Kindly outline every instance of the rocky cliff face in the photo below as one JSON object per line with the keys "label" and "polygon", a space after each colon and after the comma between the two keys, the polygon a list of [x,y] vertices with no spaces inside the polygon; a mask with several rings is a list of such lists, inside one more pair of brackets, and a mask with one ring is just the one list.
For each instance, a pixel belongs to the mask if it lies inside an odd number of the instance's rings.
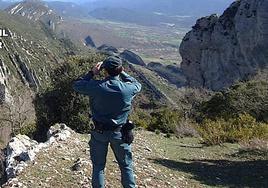
{"label": "rocky cliff face", "polygon": [[4,37],[0,37],[0,42],[2,43],[2,47],[0,50],[0,128],[0,139],[5,143],[9,140],[9,136],[12,130],[11,127],[15,126],[14,122],[19,119],[18,114],[24,114],[26,118],[24,123],[28,124],[35,119],[33,104],[32,102],[34,93],[40,89],[45,88],[50,84],[50,72],[54,69],[67,58],[69,49],[62,41],[55,38],[52,32],[45,29],[43,25],[23,17],[14,16],[0,10],[0,26],[6,30],[9,36]]}
{"label": "rocky cliff face", "polygon": [[7,37],[0,37],[0,42],[4,45],[0,50],[0,102],[8,99],[9,90],[11,91],[18,88],[18,84],[20,83],[35,90],[47,84],[49,79],[49,72],[62,61],[61,59],[65,58],[67,52],[61,41],[53,38],[53,32],[48,31],[39,24],[25,18],[11,15],[5,12],[0,12],[0,25],[7,31],[8,35]]}
{"label": "rocky cliff face", "polygon": [[193,28],[184,38],[180,48],[180,52],[183,60],[181,66],[183,71],[187,78],[189,85],[195,87],[203,87],[215,90],[220,90],[231,85],[237,80],[244,79],[250,75],[256,73],[258,69],[266,68],[268,64],[268,0],[240,0],[234,2],[220,17],[213,15],[199,19]]}

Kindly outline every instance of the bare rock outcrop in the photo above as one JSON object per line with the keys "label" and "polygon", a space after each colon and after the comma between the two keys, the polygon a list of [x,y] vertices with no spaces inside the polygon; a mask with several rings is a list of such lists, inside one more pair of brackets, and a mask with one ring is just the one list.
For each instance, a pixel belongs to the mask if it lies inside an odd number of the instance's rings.
{"label": "bare rock outcrop", "polygon": [[95,48],[96,46],[91,36],[87,36],[85,39],[85,44],[86,46]]}
{"label": "bare rock outcrop", "polygon": [[180,52],[183,60],[181,66],[183,71],[187,78],[189,85],[193,87],[203,87],[215,90],[220,90],[229,86],[238,80],[244,79],[260,70],[266,68],[268,64],[268,0],[238,0],[233,3],[223,14],[222,16],[213,15],[199,19],[196,24],[190,32],[186,34],[180,47]]}
{"label": "bare rock outcrop", "polygon": [[129,50],[124,50],[120,55],[120,57],[129,62],[130,63],[143,66],[146,66],[145,62],[142,59],[142,58],[133,52]]}
{"label": "bare rock outcrop", "polygon": [[74,134],[74,131],[72,130],[64,124],[56,124],[50,128],[47,134],[48,140],[47,142],[43,143],[39,143],[35,140],[31,140],[28,136],[22,135],[18,135],[15,137],[11,139],[6,148],[6,172],[7,178],[10,182],[14,178],[21,172],[22,172],[24,168],[28,166],[28,164],[27,163],[34,160],[37,153],[41,150],[48,147],[55,142],[59,141],[63,141],[70,137],[73,132]]}
{"label": "bare rock outcrop", "polygon": [[114,47],[109,45],[104,44],[100,46],[96,49],[103,53],[109,55],[117,55],[119,53],[118,49]]}

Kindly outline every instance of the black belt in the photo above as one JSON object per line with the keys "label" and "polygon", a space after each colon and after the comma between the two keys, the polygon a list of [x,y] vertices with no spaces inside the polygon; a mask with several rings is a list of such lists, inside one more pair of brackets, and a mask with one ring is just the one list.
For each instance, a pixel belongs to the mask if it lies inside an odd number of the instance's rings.
{"label": "black belt", "polygon": [[120,132],[122,127],[120,124],[119,126],[117,125],[118,126],[104,124],[104,123],[94,120],[93,121],[94,125],[93,130],[94,131],[101,133],[103,133],[103,131],[109,131]]}

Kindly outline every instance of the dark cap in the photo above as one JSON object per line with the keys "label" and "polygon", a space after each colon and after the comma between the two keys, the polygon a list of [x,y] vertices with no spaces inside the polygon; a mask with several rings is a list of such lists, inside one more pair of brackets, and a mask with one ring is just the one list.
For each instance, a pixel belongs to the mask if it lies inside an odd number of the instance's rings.
{"label": "dark cap", "polygon": [[102,65],[101,68],[103,68],[107,70],[115,70],[117,68],[122,66],[123,64],[121,58],[118,56],[110,56],[104,60]]}

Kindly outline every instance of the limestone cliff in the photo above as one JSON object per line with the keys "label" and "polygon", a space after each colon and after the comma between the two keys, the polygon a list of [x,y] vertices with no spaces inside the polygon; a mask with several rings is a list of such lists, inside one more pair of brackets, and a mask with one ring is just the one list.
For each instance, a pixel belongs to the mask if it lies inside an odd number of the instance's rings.
{"label": "limestone cliff", "polygon": [[231,85],[237,80],[244,79],[255,73],[260,69],[266,68],[268,64],[268,0],[240,0],[234,2],[220,17],[213,15],[199,19],[196,24],[190,32],[186,34],[180,47],[180,52],[183,60],[181,66],[183,71],[187,78],[189,85],[195,87],[203,87],[215,90],[220,90]]}

